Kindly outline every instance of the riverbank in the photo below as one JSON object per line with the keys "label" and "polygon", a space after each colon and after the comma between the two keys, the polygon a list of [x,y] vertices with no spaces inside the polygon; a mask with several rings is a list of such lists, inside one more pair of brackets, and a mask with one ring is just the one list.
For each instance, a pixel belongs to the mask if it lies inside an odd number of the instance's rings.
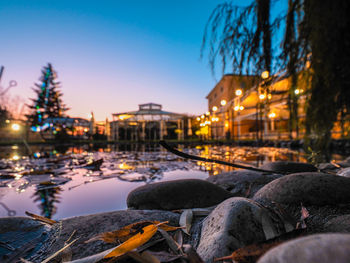
{"label": "riverbank", "polygon": [[[130,192],[127,200],[128,210],[62,219],[50,227],[28,218],[0,218],[0,233],[8,238],[7,244],[21,252],[20,256],[38,263],[63,247],[68,238],[73,234],[73,238],[79,238],[70,248],[71,259],[76,260],[100,253],[116,245],[106,243],[100,240],[85,242],[103,232],[113,231],[129,224],[144,221],[168,221],[172,226],[184,225],[188,234],[182,233],[180,245],[189,244],[205,262],[213,262],[213,259],[231,255],[236,249],[241,249],[240,262],[283,262],[287,263],[312,262],[349,262],[350,254],[347,248],[350,243],[350,233],[350,191],[350,160],[349,158],[339,164],[329,163],[316,167],[310,164],[290,162],[275,162],[265,164],[260,168],[275,172],[265,173],[241,170],[211,176],[206,180],[178,180],[144,185]],[[161,234],[156,234],[149,242],[154,244],[147,249],[155,255],[161,251],[165,255],[188,260],[190,252],[185,252],[187,257],[178,251],[169,251],[169,244]],[[23,236],[22,240],[28,240],[28,236],[35,240],[30,243],[35,245],[28,252],[23,247],[25,242],[18,242],[18,236]],[[2,261],[11,258],[12,252],[1,247]],[[130,257],[124,257],[124,262],[131,262]],[[58,255],[57,261],[63,257]]]}

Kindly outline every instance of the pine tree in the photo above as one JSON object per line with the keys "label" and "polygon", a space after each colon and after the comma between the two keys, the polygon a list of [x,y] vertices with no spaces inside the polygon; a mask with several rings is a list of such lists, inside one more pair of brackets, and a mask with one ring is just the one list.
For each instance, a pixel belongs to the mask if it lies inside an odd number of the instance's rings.
{"label": "pine tree", "polygon": [[28,121],[34,131],[39,131],[43,129],[43,125],[47,118],[55,118],[64,116],[64,112],[68,110],[63,103],[61,98],[63,94],[59,90],[59,85],[60,83],[56,81],[57,73],[53,70],[52,66],[49,62],[47,66],[43,68],[42,72],[42,76],[40,78],[41,84],[35,83],[36,88],[32,88],[37,95],[37,98],[31,99],[34,103],[32,105],[28,105],[32,112],[31,114],[27,115]]}

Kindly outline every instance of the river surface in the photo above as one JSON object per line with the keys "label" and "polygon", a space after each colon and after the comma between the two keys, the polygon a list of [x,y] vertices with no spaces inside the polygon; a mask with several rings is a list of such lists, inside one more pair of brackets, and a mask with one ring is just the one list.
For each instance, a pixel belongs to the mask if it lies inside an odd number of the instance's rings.
{"label": "river surface", "polygon": [[[60,219],[74,216],[126,209],[126,197],[130,191],[140,186],[155,182],[189,178],[204,179],[209,176],[232,170],[232,167],[182,159],[168,152],[156,145],[126,145],[122,146],[114,145],[103,147],[85,145],[77,147],[55,148],[51,146],[30,146],[34,154],[29,158],[26,154],[26,149],[17,145],[0,147],[0,217],[13,216],[24,216],[26,211],[55,219]],[[188,153],[208,158],[214,158],[238,164],[257,166],[269,161],[286,160],[304,162],[308,160],[302,152],[283,148],[261,147],[262,148],[244,147],[214,146],[207,145],[189,148],[179,145],[178,148]],[[333,156],[335,160],[341,160],[342,156]]]}

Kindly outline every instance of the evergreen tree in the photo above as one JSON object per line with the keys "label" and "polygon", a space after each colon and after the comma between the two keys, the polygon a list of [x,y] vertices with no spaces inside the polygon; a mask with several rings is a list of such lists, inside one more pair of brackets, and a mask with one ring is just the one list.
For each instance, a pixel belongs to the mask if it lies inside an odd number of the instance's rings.
{"label": "evergreen tree", "polygon": [[32,112],[31,114],[27,115],[28,121],[34,131],[39,131],[42,129],[46,119],[51,118],[64,117],[64,112],[68,110],[62,101],[62,94],[59,90],[59,85],[60,83],[56,81],[57,73],[53,70],[52,66],[49,62],[47,66],[43,68],[42,72],[42,76],[40,78],[41,83],[39,84],[35,83],[36,88],[33,89],[37,96],[35,99],[30,99],[33,101],[33,105],[28,105]]}

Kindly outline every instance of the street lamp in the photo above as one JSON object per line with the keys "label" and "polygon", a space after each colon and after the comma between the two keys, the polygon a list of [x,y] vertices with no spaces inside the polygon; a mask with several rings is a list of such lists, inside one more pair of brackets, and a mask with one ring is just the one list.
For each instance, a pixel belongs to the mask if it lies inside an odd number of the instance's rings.
{"label": "street lamp", "polygon": [[[26,140],[23,136],[22,134],[21,136],[21,140],[22,138],[23,143],[27,149],[29,154],[30,154],[31,156],[32,152],[29,145],[28,144]],[[11,125],[11,129],[16,132],[20,131],[21,127],[22,126],[17,123],[15,123]]]}
{"label": "street lamp", "polygon": [[16,123],[15,123],[13,124],[12,124],[11,128],[13,129],[11,130],[18,131],[20,130],[20,125]]}

